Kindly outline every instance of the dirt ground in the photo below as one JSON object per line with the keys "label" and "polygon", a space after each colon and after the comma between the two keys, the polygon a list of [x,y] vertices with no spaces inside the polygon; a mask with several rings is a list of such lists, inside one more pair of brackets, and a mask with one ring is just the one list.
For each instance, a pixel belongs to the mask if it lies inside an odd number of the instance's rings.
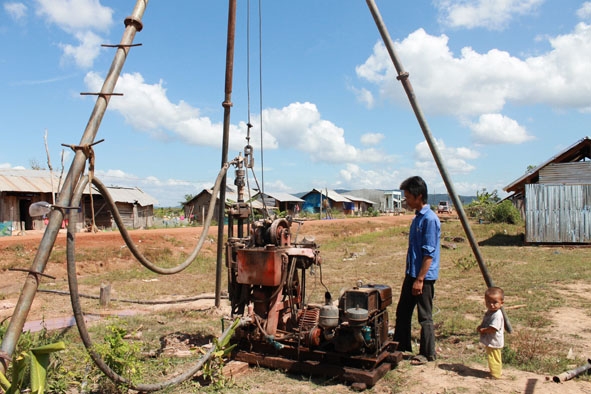
{"label": "dirt ground", "polygon": [[[553,382],[551,376],[543,376],[505,367],[503,380],[491,380],[486,377],[486,367],[482,365],[463,365],[446,361],[446,349],[439,349],[439,360],[420,366],[412,366],[405,360],[396,369],[402,376],[401,381],[408,382],[402,392],[411,394],[458,393],[535,393],[544,394],[549,393],[591,394],[591,382],[578,379],[570,380],[560,383]],[[14,311],[26,274],[20,271],[7,270],[7,267],[20,268],[28,268],[34,257],[43,233],[28,232],[24,236],[0,237],[0,270],[1,274],[0,287],[0,322],[10,317]],[[30,328],[40,319],[62,321],[68,321],[71,315],[71,308],[68,297],[58,297],[62,302],[56,302],[56,297],[40,293],[36,297],[27,320]],[[591,326],[591,318],[582,311],[574,309],[565,309],[554,312],[555,320],[553,329],[560,335],[574,335]],[[164,233],[182,242],[193,243],[199,236],[199,228],[171,228],[160,230],[136,230],[131,232],[132,237],[136,243],[158,242]],[[123,248],[124,242],[118,232],[93,233],[79,233],[76,238],[76,249],[119,246]],[[401,216],[384,216],[367,219],[377,223],[393,225],[408,224],[412,218],[411,214]],[[328,221],[311,221],[304,223],[307,233],[321,234],[325,226],[333,226],[339,219]],[[66,279],[65,264],[50,263],[45,269],[45,273],[61,280]],[[284,393],[308,392],[312,386],[305,382],[292,381],[289,386],[280,388]],[[562,290],[576,293],[591,300],[591,285],[582,285]],[[312,390],[323,393],[348,392],[349,388],[340,385]],[[584,338],[577,345],[577,352],[591,355],[591,342]],[[391,393],[392,389],[385,383],[380,381],[371,391],[377,393]],[[203,300],[194,303],[193,307],[200,309],[213,307],[213,300]],[[65,249],[66,236],[65,231],[59,235],[54,248]],[[89,275],[102,267],[82,267],[81,275]],[[28,260],[28,264],[15,266],[13,262],[23,258],[23,254]],[[156,306],[142,306],[142,312],[147,313],[156,310]],[[259,388],[255,392],[277,392],[278,388]],[[217,228],[211,228],[209,233],[213,236],[217,234]],[[215,245],[208,245],[209,253],[214,253]],[[110,267],[114,264],[128,264],[125,262],[108,262]]]}

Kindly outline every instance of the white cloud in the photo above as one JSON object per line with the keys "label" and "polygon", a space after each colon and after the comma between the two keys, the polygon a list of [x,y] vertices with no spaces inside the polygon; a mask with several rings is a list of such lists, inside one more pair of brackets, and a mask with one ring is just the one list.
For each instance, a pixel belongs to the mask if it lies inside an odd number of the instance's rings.
{"label": "white cloud", "polygon": [[328,120],[323,120],[315,104],[307,103],[293,103],[280,109],[267,109],[263,111],[264,129],[276,138],[278,145],[284,148],[290,147],[308,153],[311,159],[316,162],[343,163],[373,162],[390,161],[390,157],[374,149],[361,150],[346,142],[344,130]]}
{"label": "white cloud", "polygon": [[361,143],[366,146],[378,145],[385,137],[383,134],[379,133],[366,133],[361,136]]}
{"label": "white cloud", "polygon": [[[119,78],[114,91],[125,95],[112,98],[109,104],[109,109],[118,111],[133,128],[139,131],[146,132],[156,138],[164,140],[177,139],[193,145],[200,145],[221,148],[223,124],[219,123],[214,123],[207,117],[200,116],[199,110],[182,101],[175,104],[168,99],[165,88],[162,81],[156,84],[147,84],[140,73],[128,74],[124,73]],[[85,78],[86,85],[92,91],[100,91],[104,80],[97,73],[89,72]],[[243,149],[244,139],[239,142],[236,137],[232,137],[231,149]],[[232,130],[231,136],[239,135],[239,130]]]}
{"label": "white cloud", "polygon": [[[485,113],[500,113],[508,101],[524,105],[544,104],[557,108],[570,108],[586,111],[591,110],[591,80],[588,76],[591,68],[591,26],[580,22],[571,33],[548,39],[552,50],[542,55],[521,60],[505,51],[494,49],[481,54],[468,47],[462,48],[460,56],[456,57],[448,47],[448,36],[442,35],[437,37],[428,34],[422,29],[417,30],[395,45],[403,62],[410,73],[411,82],[419,102],[426,113],[462,116],[478,116]],[[379,42],[374,47],[373,54],[361,65],[356,68],[358,76],[378,86],[382,98],[395,100],[406,105],[408,101],[396,79],[396,73],[383,44]]]}
{"label": "white cloud", "polygon": [[470,29],[480,27],[493,30],[503,30],[516,15],[526,15],[536,11],[539,6],[545,1],[543,0],[464,0],[460,1],[442,0],[437,0],[436,5],[440,13],[440,21],[445,25],[456,28],[465,28]]}
{"label": "white cloud", "polygon": [[13,166],[9,163],[0,163],[0,169],[9,169],[22,170],[26,169],[25,167],[21,166]]}
{"label": "white cloud", "polygon": [[367,89],[363,88],[359,89],[355,88],[352,88],[353,91],[358,101],[362,103],[368,108],[373,108],[375,103],[375,99],[372,92]]}
{"label": "white cloud", "polygon": [[469,125],[472,131],[474,140],[478,143],[489,144],[519,144],[534,139],[534,137],[528,134],[526,129],[516,121],[500,114],[484,114],[479,117],[478,123],[472,123]]}
{"label": "white cloud", "polygon": [[59,47],[63,50],[65,60],[72,59],[77,66],[83,68],[90,68],[101,51],[100,44],[105,40],[94,32],[107,32],[113,24],[113,10],[100,4],[99,0],[35,0],[37,6],[36,14],[45,19],[50,23],[54,24],[77,40],[78,46],[70,43],[59,43]]}
{"label": "white cloud", "polygon": [[591,2],[589,1],[583,3],[576,13],[578,18],[582,20],[591,20]]}
{"label": "white cloud", "polygon": [[37,14],[45,18],[65,31],[72,33],[91,30],[106,31],[110,28],[113,23],[112,15],[113,11],[111,8],[102,6],[99,0],[35,0],[37,4]]}
{"label": "white cloud", "polygon": [[290,186],[286,184],[281,180],[274,180],[270,181],[266,181],[265,186],[265,192],[269,192],[273,191],[278,192],[292,193],[296,191]]}
{"label": "white cloud", "polygon": [[25,18],[27,11],[27,7],[26,5],[22,3],[12,2],[6,2],[8,3],[4,3],[4,8],[5,12],[9,14],[12,18],[18,21],[19,21]]}
{"label": "white cloud", "polygon": [[[445,146],[443,140],[435,140],[440,155],[445,165],[446,170],[451,174],[466,174],[471,172],[476,168],[467,161],[473,160],[479,157],[480,153],[472,149],[464,147],[454,148]],[[415,146],[415,166],[423,175],[435,172],[440,173],[437,167],[432,153],[426,141],[423,141]]]}
{"label": "white cloud", "polygon": [[170,207],[180,205],[183,196],[188,194],[195,195],[203,190],[212,186],[207,184],[191,182],[172,178],[162,180],[153,176],[149,176],[145,178],[140,178],[135,175],[116,169],[110,169],[105,171],[99,169],[95,173],[97,178],[102,181],[105,185],[111,186],[112,185],[122,187],[137,187],[158,200],[158,206]]}
{"label": "white cloud", "polygon": [[96,59],[100,53],[102,38],[90,31],[76,33],[75,36],[78,40],[80,44],[77,47],[69,44],[59,44],[64,53],[64,59],[72,58],[74,62],[78,67],[85,68],[89,68],[93,65],[94,59]]}
{"label": "white cloud", "polygon": [[[178,139],[190,144],[221,148],[223,123],[214,123],[210,118],[201,116],[200,111],[183,101],[172,103],[168,98],[163,81],[153,84],[147,84],[139,73],[121,75],[114,90],[125,95],[121,97],[113,97],[109,104],[109,109],[118,111],[124,117],[125,121],[137,130],[145,132],[160,140]],[[331,122],[323,119],[313,103],[294,103],[279,109],[272,108],[263,110],[264,149],[276,149],[280,147],[287,149],[294,149],[307,153],[312,160],[318,162],[342,163],[349,162],[377,162],[392,161],[387,155],[375,149],[358,149],[346,142],[344,130]],[[245,145],[247,128],[245,122],[232,126],[230,132],[230,149],[241,151]],[[86,75],[85,82],[90,91],[100,91],[104,80],[96,73],[90,72]],[[260,137],[257,133],[251,137],[251,145],[260,147]],[[254,116],[251,121],[256,129],[261,118]]]}
{"label": "white cloud", "polygon": [[400,172],[397,170],[393,170],[386,168],[380,166],[378,170],[368,169],[364,169],[355,164],[348,164],[339,171],[339,181],[335,184],[339,187],[350,189],[372,189],[377,188],[381,189],[390,185],[394,185],[398,186],[400,182]]}

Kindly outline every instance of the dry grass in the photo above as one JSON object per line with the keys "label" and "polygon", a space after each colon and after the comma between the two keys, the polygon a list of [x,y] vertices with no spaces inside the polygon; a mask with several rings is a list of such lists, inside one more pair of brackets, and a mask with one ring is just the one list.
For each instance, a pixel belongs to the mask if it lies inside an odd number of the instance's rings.
{"label": "dry grass", "polygon": [[[515,334],[506,336],[507,345],[504,356],[506,363],[521,369],[551,374],[564,371],[567,366],[581,360],[568,360],[566,356],[576,337],[557,334],[551,327],[551,316],[545,312],[566,306],[582,308],[587,315],[591,314],[588,301],[556,290],[591,280],[588,264],[591,259],[591,248],[577,247],[523,245],[523,226],[485,224],[471,224],[494,283],[505,289],[507,307],[520,306],[506,311]],[[298,235],[313,235],[319,244],[323,260],[322,269],[308,276],[308,302],[321,302],[324,296],[323,282],[336,298],[343,288],[354,286],[358,282],[392,285],[395,300],[389,311],[393,323],[394,310],[404,271],[408,224],[394,226],[361,218],[324,224],[320,227],[303,226]],[[442,224],[443,243],[449,247],[442,249],[441,275],[436,285],[435,316],[438,350],[448,363],[484,363],[475,330],[482,316],[485,283],[459,220],[445,220]],[[77,257],[82,273],[79,278],[82,289],[91,289],[102,283],[111,283],[119,299],[149,299],[180,298],[213,291],[216,257],[213,245],[207,248],[194,265],[181,274],[162,277],[150,273],[131,260],[129,252],[120,246],[77,250]],[[163,339],[175,334],[199,338],[209,338],[221,332],[221,314],[208,309],[198,311],[188,306],[161,309],[151,314],[121,318],[132,332],[142,331],[143,350],[147,355],[162,351]],[[349,390],[328,380],[294,376],[287,378],[282,373],[255,368],[244,379],[226,388],[226,392],[275,392],[279,386],[287,392],[341,392]],[[174,237],[169,237],[158,244],[145,244],[140,246],[152,260],[173,264],[183,259],[191,250],[187,243]],[[150,367],[145,369],[146,380],[160,379],[185,365],[187,360],[162,356],[143,360]],[[69,356],[78,359],[84,353],[77,340],[77,333],[71,331],[65,334],[69,342]],[[396,373],[390,373],[382,380],[390,392],[396,392],[404,386]],[[69,366],[72,376],[78,379],[86,373],[75,363]],[[196,382],[187,382],[181,392],[197,392]],[[65,264],[62,250],[54,252],[55,264]],[[298,390],[290,391],[286,388],[295,380],[305,385]],[[100,324],[93,327],[93,336],[101,341],[102,329]],[[24,248],[14,247],[16,255],[31,256]],[[112,309],[135,309],[128,304],[115,304]],[[55,281],[54,288],[68,289],[64,281]],[[86,308],[96,309],[96,303],[85,301]],[[224,268],[223,289],[226,282]],[[584,333],[577,339],[584,341]],[[271,379],[275,383],[268,389]]]}

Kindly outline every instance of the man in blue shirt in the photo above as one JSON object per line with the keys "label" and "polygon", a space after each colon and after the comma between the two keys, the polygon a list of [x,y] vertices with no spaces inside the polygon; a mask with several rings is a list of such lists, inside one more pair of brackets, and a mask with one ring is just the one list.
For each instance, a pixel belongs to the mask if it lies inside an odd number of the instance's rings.
{"label": "man in blue shirt", "polygon": [[396,311],[396,325],[393,339],[398,343],[398,350],[405,352],[412,352],[411,329],[411,323],[414,307],[418,306],[418,321],[421,326],[419,354],[410,359],[412,364],[422,364],[436,359],[435,338],[432,314],[434,291],[434,283],[438,279],[440,255],[440,238],[441,230],[439,218],[427,203],[428,197],[427,185],[421,177],[415,176],[404,180],[399,188],[403,191],[408,207],[414,209],[416,215],[410,226],[409,243],[406,260],[405,278],[402,287]]}

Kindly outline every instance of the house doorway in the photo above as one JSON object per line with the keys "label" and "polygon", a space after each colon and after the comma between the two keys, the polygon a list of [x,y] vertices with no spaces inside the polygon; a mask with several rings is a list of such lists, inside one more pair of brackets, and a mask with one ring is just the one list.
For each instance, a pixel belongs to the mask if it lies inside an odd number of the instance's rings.
{"label": "house doorway", "polygon": [[21,228],[21,230],[33,230],[33,225],[32,218],[29,214],[29,208],[31,204],[31,199],[19,199],[19,223],[15,227],[19,228],[24,222],[24,228]]}

